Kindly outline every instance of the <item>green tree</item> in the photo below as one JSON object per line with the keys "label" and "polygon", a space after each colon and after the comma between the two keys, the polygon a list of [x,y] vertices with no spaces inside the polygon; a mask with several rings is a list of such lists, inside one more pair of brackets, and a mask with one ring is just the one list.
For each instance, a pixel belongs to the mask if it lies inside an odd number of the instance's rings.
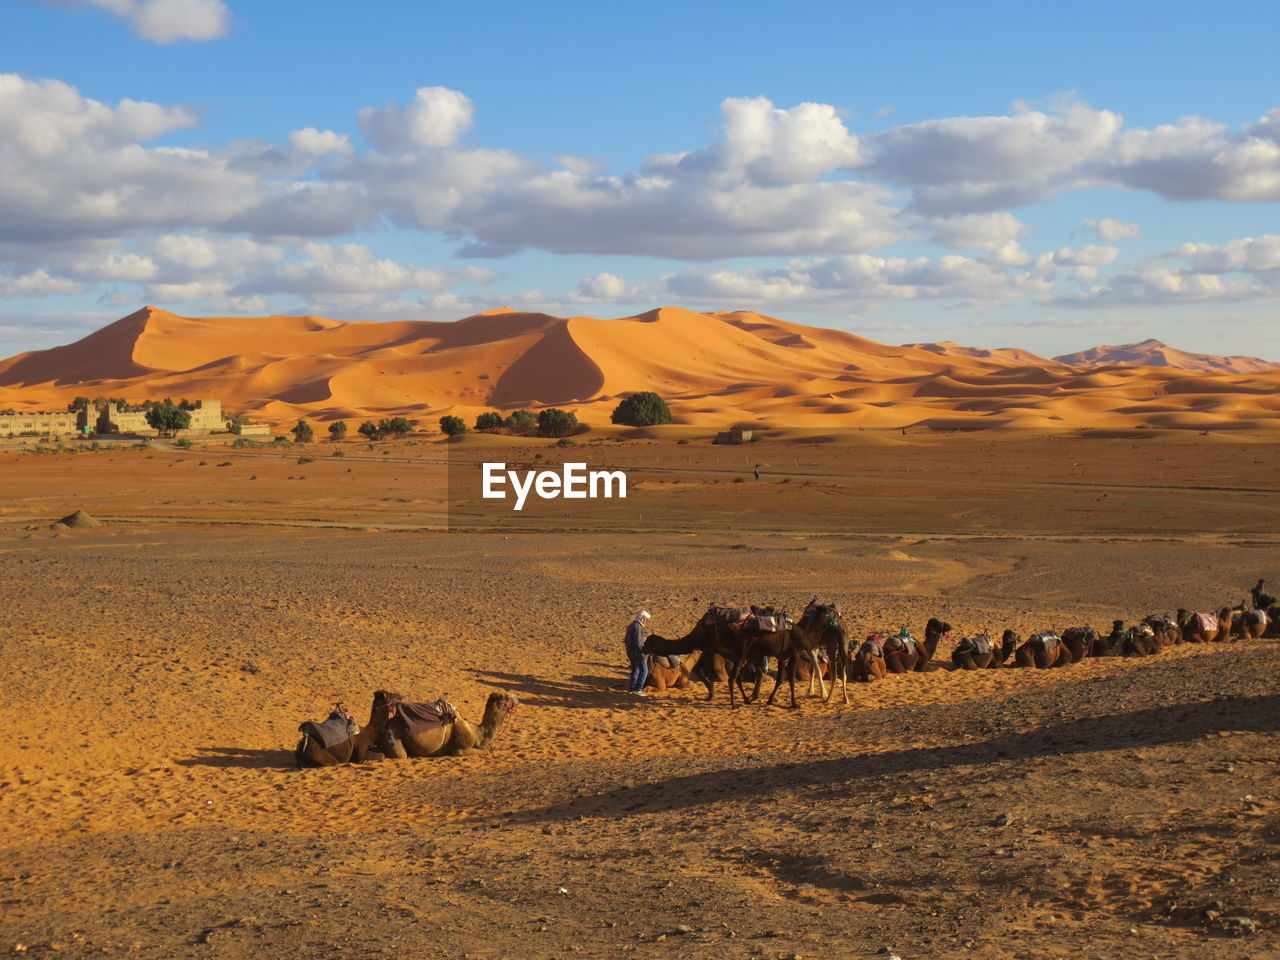
{"label": "green tree", "polygon": [[495,431],[502,428],[504,423],[503,419],[500,413],[490,411],[478,415],[475,422],[475,429],[478,431]]}
{"label": "green tree", "polygon": [[377,426],[370,421],[366,421],[358,427],[358,432],[370,440],[375,440],[379,438],[379,434]]}
{"label": "green tree", "polygon": [[82,396],[77,396],[67,405],[67,413],[76,412],[87,411],[90,403],[89,398]]}
{"label": "green tree", "polygon": [[313,442],[314,437],[314,431],[310,424],[304,419],[300,419],[292,430],[294,437],[294,442],[300,444]]}
{"label": "green tree", "polygon": [[538,431],[540,435],[547,437],[564,437],[577,430],[579,424],[575,414],[558,408],[548,408],[539,412],[537,420]]}
{"label": "green tree", "polygon": [[169,402],[163,402],[152,406],[146,413],[146,422],[162,436],[172,436],[177,430],[189,428],[191,420],[190,413]]}
{"label": "green tree", "polygon": [[506,418],[504,425],[513,435],[527,435],[533,433],[537,427],[537,420],[531,412],[525,409],[515,411]]}
{"label": "green tree", "polygon": [[249,417],[243,413],[238,413],[227,419],[227,431],[234,435],[240,435],[242,431],[241,428],[245,425],[249,423]]}
{"label": "green tree", "polygon": [[347,430],[347,424],[343,421],[337,421],[329,425],[328,430],[332,441],[337,442],[344,440]]}
{"label": "green tree", "polygon": [[465,422],[459,417],[446,415],[439,420],[440,428],[444,434],[451,437],[464,434],[467,430]]}
{"label": "green tree", "polygon": [[412,422],[403,416],[381,420],[378,425],[378,433],[383,436],[390,436],[397,439],[412,431],[413,427]]}
{"label": "green tree", "polygon": [[668,405],[658,394],[650,391],[643,391],[632,394],[619,403],[611,415],[611,423],[641,427],[660,424],[668,424],[673,421]]}

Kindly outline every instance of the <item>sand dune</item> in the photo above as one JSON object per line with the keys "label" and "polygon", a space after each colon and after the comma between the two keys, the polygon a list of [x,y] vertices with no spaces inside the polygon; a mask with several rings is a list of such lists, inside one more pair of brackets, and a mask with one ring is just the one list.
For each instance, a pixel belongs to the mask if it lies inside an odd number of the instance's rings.
{"label": "sand dune", "polygon": [[338,321],[308,316],[189,318],[148,306],[70,345],[23,354],[0,362],[0,406],[59,408],[77,394],[132,399],[218,396],[226,407],[281,423],[300,417],[326,420],[406,414],[426,424],[449,412],[469,419],[482,410],[555,405],[572,409],[588,424],[604,425],[620,397],[637,390],[655,390],[669,401],[677,424],[709,428],[739,422],[765,427],[926,427],[943,430],[1007,426],[1116,429],[1155,427],[1205,428],[1280,428],[1280,366],[1246,358],[1186,354],[1154,341],[1049,359],[1025,351],[971,348],[948,342],[892,346],[836,330],[805,326],[750,312],[700,313],[669,306],[624,318],[561,317],[502,309],[450,323]]}
{"label": "sand dune", "polygon": [[1199,372],[1220,373],[1254,373],[1280,370],[1279,364],[1248,356],[1218,356],[1187,352],[1169,346],[1156,339],[1147,339],[1140,342],[1113,346],[1100,346],[1076,353],[1057,357],[1056,362],[1070,365],[1089,367],[1121,365],[1130,366],[1160,366]]}

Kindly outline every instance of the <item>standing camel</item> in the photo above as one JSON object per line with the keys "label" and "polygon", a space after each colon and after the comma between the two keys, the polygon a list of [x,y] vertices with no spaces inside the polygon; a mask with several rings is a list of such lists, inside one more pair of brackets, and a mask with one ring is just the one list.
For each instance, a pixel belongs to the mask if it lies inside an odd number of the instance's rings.
{"label": "standing camel", "polygon": [[[732,679],[739,645],[722,621],[728,616],[737,616],[729,611],[743,609],[742,618],[746,616],[745,608],[725,608],[712,605],[685,636],[678,638],[666,638],[652,633],[645,641],[643,650],[646,655],[686,655],[699,651],[700,659],[694,673],[701,677],[708,690],[706,701],[714,700],[717,682],[724,682],[732,687]],[[747,695],[739,677],[738,688],[745,700]]]}
{"label": "standing camel", "polygon": [[[788,661],[797,665],[809,657],[800,655],[820,649],[824,650],[831,672],[832,688],[829,694],[823,687],[822,674],[816,663],[813,675],[817,676],[821,695],[825,704],[834,693],[837,679],[841,687],[844,704],[848,704],[847,681],[849,655],[848,636],[836,603],[818,604],[815,596],[806,606],[799,620],[792,629],[797,649]],[[782,676],[783,664],[779,664],[779,683]],[[812,692],[812,679],[810,679],[810,695]]]}

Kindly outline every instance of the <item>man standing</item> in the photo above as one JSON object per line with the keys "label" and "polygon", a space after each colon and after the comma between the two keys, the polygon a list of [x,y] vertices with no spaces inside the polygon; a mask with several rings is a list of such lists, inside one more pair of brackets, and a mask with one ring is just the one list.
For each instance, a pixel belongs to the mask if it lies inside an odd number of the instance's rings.
{"label": "man standing", "polygon": [[647,658],[643,649],[644,641],[647,634],[647,623],[652,618],[647,610],[640,610],[634,616],[627,628],[625,638],[625,647],[630,667],[630,686],[628,692],[635,695],[644,696],[644,688],[648,675]]}

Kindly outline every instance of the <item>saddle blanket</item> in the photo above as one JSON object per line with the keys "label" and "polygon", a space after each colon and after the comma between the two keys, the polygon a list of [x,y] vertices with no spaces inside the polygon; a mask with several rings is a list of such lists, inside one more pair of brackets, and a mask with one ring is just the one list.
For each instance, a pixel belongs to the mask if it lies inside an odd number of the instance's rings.
{"label": "saddle blanket", "polygon": [[1034,634],[1029,638],[1028,643],[1037,644],[1047,651],[1055,650],[1061,642],[1060,636],[1052,631],[1043,631]]}
{"label": "saddle blanket", "polygon": [[878,637],[871,637],[864,641],[860,648],[860,652],[865,653],[870,653],[876,657],[883,657],[884,654],[882,642]]}
{"label": "saddle blanket", "polygon": [[986,635],[981,635],[971,638],[967,638],[960,643],[958,647],[959,652],[974,655],[986,655],[992,653],[992,641],[990,637]]}
{"label": "saddle blanket", "polygon": [[659,666],[669,669],[679,669],[683,663],[684,655],[654,655],[654,663]]}
{"label": "saddle blanket", "polygon": [[751,613],[751,609],[747,606],[727,607],[711,606],[704,616],[704,621],[709,624],[715,624],[734,625],[743,623]]}
{"label": "saddle blanket", "polygon": [[755,628],[759,631],[765,633],[775,633],[787,629],[790,625],[788,618],[780,614],[754,614],[751,619]]}
{"label": "saddle blanket", "polygon": [[299,727],[299,731],[311,739],[319,743],[326,749],[334,746],[358,734],[359,728],[355,720],[335,709],[324,722],[304,721]]}
{"label": "saddle blanket", "polygon": [[436,701],[428,703],[415,703],[401,702],[397,707],[397,714],[403,723],[406,734],[413,735],[431,731],[447,723],[451,723],[458,717],[455,709],[446,699],[442,698]]}
{"label": "saddle blanket", "polygon": [[1217,614],[1207,613],[1198,613],[1194,615],[1193,619],[1197,632],[1206,634],[1218,632],[1219,627],[1219,619]]}

